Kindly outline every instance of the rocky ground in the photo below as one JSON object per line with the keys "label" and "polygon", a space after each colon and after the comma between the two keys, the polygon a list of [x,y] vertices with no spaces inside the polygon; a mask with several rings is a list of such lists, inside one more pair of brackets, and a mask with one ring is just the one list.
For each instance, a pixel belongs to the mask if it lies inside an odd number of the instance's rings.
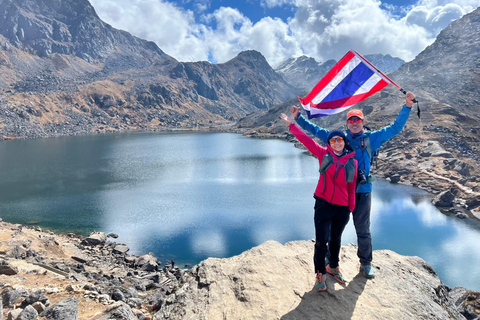
{"label": "rocky ground", "polygon": [[96,232],[83,239],[72,234],[60,235],[38,228],[0,222],[0,319],[22,320],[45,319],[68,320],[84,319],[93,320],[120,319],[135,320],[186,319],[317,319],[320,313],[331,319],[480,319],[480,293],[463,288],[449,288],[441,283],[434,270],[421,258],[401,256],[389,250],[374,251],[376,278],[368,281],[359,271],[356,247],[351,244],[341,248],[341,266],[348,282],[345,286],[328,277],[328,292],[319,293],[314,290],[312,251],[313,241],[295,241],[283,245],[272,240],[236,256],[224,259],[210,258],[189,269],[182,269],[170,264],[163,264],[150,254],[142,256],[128,255],[128,246],[113,241],[116,235]]}
{"label": "rocky ground", "polygon": [[109,239],[102,233],[95,233],[83,239],[71,234],[65,236],[36,228],[0,222],[0,319],[61,319],[65,320],[84,319],[151,319],[163,306],[172,302],[175,298],[175,292],[180,285],[180,279],[187,270],[182,270],[172,264],[163,264],[150,254],[135,256],[128,254],[129,248],[125,245],[111,241],[115,235],[111,234]]}

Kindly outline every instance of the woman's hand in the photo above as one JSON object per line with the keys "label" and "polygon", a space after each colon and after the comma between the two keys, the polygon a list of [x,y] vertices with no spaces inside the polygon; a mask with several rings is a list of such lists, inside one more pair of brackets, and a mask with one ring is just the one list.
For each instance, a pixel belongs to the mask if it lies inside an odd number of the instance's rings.
{"label": "woman's hand", "polygon": [[290,125],[292,122],[293,121],[289,118],[288,117],[286,114],[282,113],[281,112],[281,117],[280,115],[281,119],[285,122],[286,125],[287,123],[287,126],[291,126]]}

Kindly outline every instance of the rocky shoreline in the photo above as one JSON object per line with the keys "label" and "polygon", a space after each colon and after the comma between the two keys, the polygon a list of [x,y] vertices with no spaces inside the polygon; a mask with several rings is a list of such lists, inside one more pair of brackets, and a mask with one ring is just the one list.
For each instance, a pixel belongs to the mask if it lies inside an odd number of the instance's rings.
{"label": "rocky shoreline", "polygon": [[101,232],[95,232],[87,237],[80,237],[74,234],[56,234],[40,228],[0,222],[0,289],[1,293],[0,308],[0,319],[50,319],[63,320],[86,319],[160,319],[154,315],[163,307],[175,301],[175,293],[181,285],[183,275],[190,270],[180,268],[172,263],[162,263],[151,254],[137,256],[128,254],[129,248],[124,244],[114,242],[115,234],[106,235]]}
{"label": "rocky shoreline", "polygon": [[480,293],[459,287],[452,289],[442,284],[434,270],[420,258],[402,256],[387,250],[375,251],[374,256],[377,278],[367,281],[359,272],[355,245],[342,246],[341,263],[344,275],[349,279],[348,285],[341,285],[328,278],[328,293],[320,294],[313,289],[312,260],[313,241],[296,241],[283,245],[274,241],[268,241],[237,256],[223,259],[210,258],[189,269],[182,269],[170,263],[161,263],[151,254],[140,256],[130,255],[128,246],[112,241],[117,235],[95,232],[87,237],[57,234],[36,227],[0,222],[0,319],[19,320],[49,319],[62,320],[98,320],[117,319],[140,320],[181,319],[314,319],[320,312],[332,319],[480,319]]}

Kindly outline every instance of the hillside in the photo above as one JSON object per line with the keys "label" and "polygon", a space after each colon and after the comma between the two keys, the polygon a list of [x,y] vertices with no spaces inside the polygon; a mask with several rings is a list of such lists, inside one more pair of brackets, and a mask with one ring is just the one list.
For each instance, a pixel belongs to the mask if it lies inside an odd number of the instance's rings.
{"label": "hillside", "polygon": [[298,90],[287,83],[272,69],[260,53],[253,51],[246,51],[226,63],[215,65],[208,62],[179,62],[167,55],[152,42],[137,38],[124,31],[117,30],[100,20],[87,0],[65,0],[60,2],[37,0],[5,0],[0,3],[0,110],[0,138],[30,138],[112,131],[137,130],[162,130],[175,128],[201,129],[215,125],[228,123],[255,111],[267,109],[298,94]]}

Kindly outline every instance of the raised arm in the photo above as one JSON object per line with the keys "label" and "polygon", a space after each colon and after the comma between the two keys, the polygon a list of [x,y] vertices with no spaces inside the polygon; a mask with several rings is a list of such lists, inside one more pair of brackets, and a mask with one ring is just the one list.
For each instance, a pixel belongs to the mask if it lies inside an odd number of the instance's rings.
{"label": "raised arm", "polygon": [[401,132],[405,125],[408,119],[413,105],[416,98],[412,92],[407,92],[405,95],[405,103],[399,113],[396,119],[392,124],[381,129],[376,131],[372,132],[370,138],[371,147],[375,150],[379,148],[382,144],[396,135]]}
{"label": "raised arm", "polygon": [[297,124],[303,129],[309,132],[313,135],[321,140],[325,143],[327,143],[327,139],[329,132],[329,130],[324,129],[309,121],[300,114],[300,108],[298,107],[293,106],[290,110]]}
{"label": "raised arm", "polygon": [[282,120],[289,126],[289,131],[315,156],[320,159],[326,154],[327,150],[326,148],[320,145],[305,133],[293,123],[290,120],[286,115],[282,113],[281,116]]}

